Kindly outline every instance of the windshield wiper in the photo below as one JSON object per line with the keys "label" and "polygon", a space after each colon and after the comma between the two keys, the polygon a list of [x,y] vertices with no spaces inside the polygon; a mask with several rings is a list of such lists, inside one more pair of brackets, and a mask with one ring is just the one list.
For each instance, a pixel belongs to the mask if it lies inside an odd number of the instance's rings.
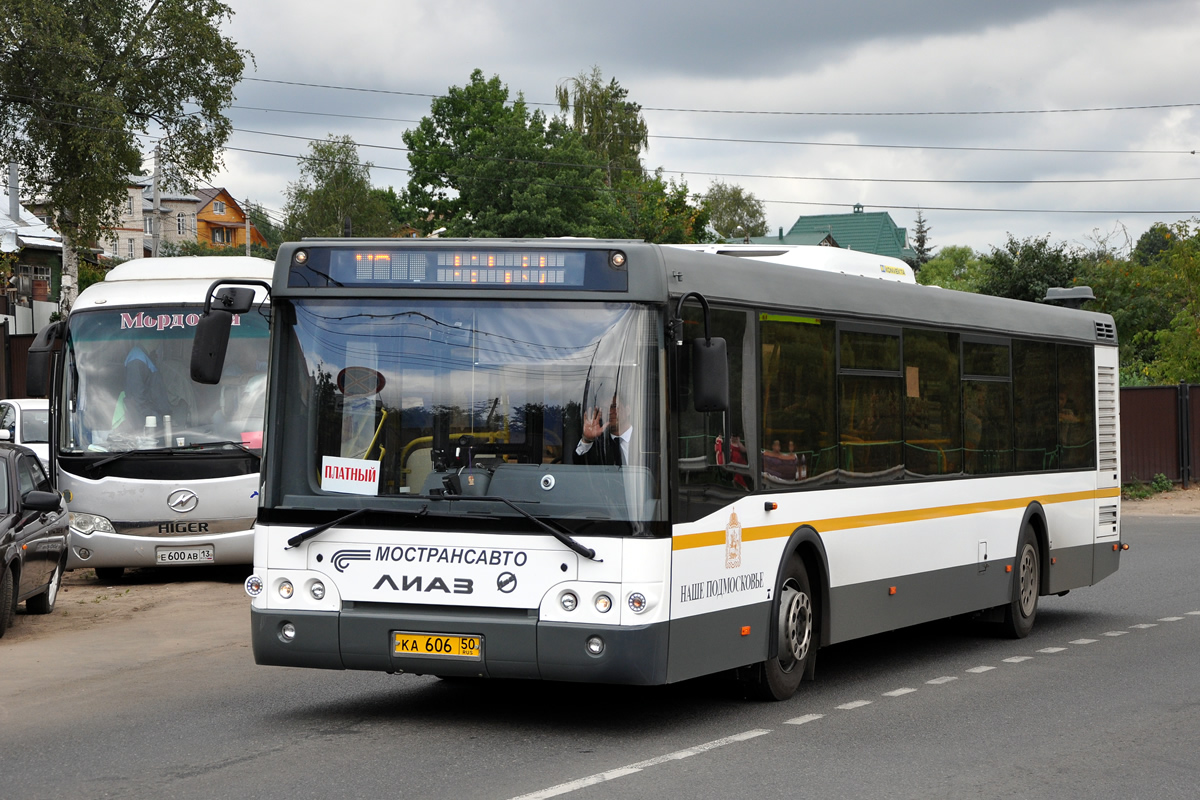
{"label": "windshield wiper", "polygon": [[505,497],[488,495],[474,495],[468,496],[452,494],[421,495],[422,499],[431,500],[460,501],[458,500],[499,502],[505,504],[555,538],[574,552],[598,563],[602,563],[602,559],[597,558],[594,550],[583,545],[575,540],[566,529],[558,525],[554,525],[533,515]]}
{"label": "windshield wiper", "polygon": [[164,454],[175,455],[185,453],[202,453],[211,452],[204,448],[229,446],[241,450],[261,462],[261,456],[241,443],[232,441],[220,441],[216,442],[201,442],[189,445],[148,448],[136,448],[119,452],[86,465],[92,470],[134,454]]}
{"label": "windshield wiper", "polygon": [[370,512],[420,517],[425,515],[428,511],[429,505],[425,504],[417,511],[407,511],[395,509],[361,508],[329,522],[304,531],[288,539],[286,549],[293,549],[306,541],[319,535],[327,530],[355,519],[362,515]]}

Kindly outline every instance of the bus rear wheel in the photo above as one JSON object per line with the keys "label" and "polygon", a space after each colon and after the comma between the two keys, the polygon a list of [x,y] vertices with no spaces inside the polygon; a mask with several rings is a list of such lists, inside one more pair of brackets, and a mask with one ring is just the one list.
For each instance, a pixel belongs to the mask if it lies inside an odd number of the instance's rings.
{"label": "bus rear wheel", "polygon": [[806,569],[798,558],[792,557],[788,562],[779,591],[779,607],[774,634],[777,645],[777,655],[755,666],[755,695],[764,700],[786,700],[794,694],[809,670],[815,656],[814,631],[814,605]]}
{"label": "bus rear wheel", "polygon": [[1005,636],[1017,639],[1026,637],[1031,631],[1036,617],[1040,584],[1040,555],[1037,537],[1031,525],[1027,524],[1023,527],[1018,544],[1011,600],[1004,608],[1004,617],[1001,629]]}

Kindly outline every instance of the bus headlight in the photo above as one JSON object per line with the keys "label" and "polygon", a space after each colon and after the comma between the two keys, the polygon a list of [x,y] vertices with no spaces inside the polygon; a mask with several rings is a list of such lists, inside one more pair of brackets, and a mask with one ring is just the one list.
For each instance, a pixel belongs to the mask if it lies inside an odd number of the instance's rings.
{"label": "bus headlight", "polygon": [[595,607],[598,612],[605,613],[609,611],[612,606],[612,599],[606,594],[598,594],[595,599]]}
{"label": "bus headlight", "polygon": [[264,589],[264,583],[260,577],[256,575],[251,575],[246,579],[244,587],[247,594],[252,598],[260,595]]}
{"label": "bus headlight", "polygon": [[560,598],[561,607],[568,612],[574,611],[578,604],[578,597],[572,592],[563,592]]}
{"label": "bus headlight", "polygon": [[628,601],[629,608],[636,613],[640,613],[646,610],[647,606],[647,602],[645,596],[637,592],[629,594]]}
{"label": "bus headlight", "polygon": [[294,586],[290,581],[285,579],[279,584],[278,591],[280,596],[284,599],[290,599],[294,592]]}
{"label": "bus headlight", "polygon": [[69,512],[69,527],[82,534],[87,535],[94,533],[116,533],[111,521],[102,516],[78,512]]}
{"label": "bus headlight", "polygon": [[310,593],[313,599],[320,601],[324,598],[326,591],[322,582],[318,580],[313,582],[310,588]]}

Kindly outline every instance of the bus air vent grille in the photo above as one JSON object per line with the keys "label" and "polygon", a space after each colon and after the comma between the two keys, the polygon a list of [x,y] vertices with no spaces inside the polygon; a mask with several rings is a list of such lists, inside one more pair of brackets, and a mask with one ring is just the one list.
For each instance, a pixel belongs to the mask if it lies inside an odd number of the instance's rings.
{"label": "bus air vent grille", "polygon": [[1117,391],[1116,371],[1114,367],[1100,366],[1097,370],[1098,431],[1099,435],[1098,450],[1098,467],[1101,472],[1116,472],[1118,468],[1119,438],[1117,403]]}
{"label": "bus air vent grille", "polygon": [[1095,323],[1095,331],[1097,340],[1115,342],[1116,338],[1115,328],[1113,323],[1097,321]]}
{"label": "bus air vent grille", "polygon": [[1100,506],[1099,513],[1099,523],[1101,527],[1110,526],[1116,526],[1118,519],[1118,509],[1116,505]]}

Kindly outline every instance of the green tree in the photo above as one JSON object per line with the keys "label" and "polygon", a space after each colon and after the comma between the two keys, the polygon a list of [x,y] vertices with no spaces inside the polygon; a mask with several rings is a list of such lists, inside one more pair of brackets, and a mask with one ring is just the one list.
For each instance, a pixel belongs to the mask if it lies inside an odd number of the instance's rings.
{"label": "green tree", "polygon": [[281,224],[276,223],[269,215],[262,205],[258,203],[247,201],[246,212],[250,219],[251,223],[263,236],[267,243],[267,248],[272,254],[272,259],[285,239],[284,232]]}
{"label": "green tree", "polygon": [[665,181],[661,169],[613,191],[609,197],[611,203],[605,235],[617,238],[630,238],[665,244],[710,242],[708,211],[697,197],[689,196],[686,182],[676,183],[673,179]]}
{"label": "green tree", "polygon": [[726,240],[741,240],[747,236],[765,236],[768,229],[763,202],[752,193],[735,184],[727,184],[718,179],[713,181],[703,197],[703,206],[709,212],[711,226],[719,237]]}
{"label": "green tree", "polygon": [[390,236],[395,230],[390,210],[383,195],[370,184],[371,163],[359,161],[357,145],[351,137],[330,135],[326,140],[310,142],[310,154],[299,159],[300,179],[288,185],[284,210],[284,236],[292,240],[308,236],[339,237],[343,235],[346,220],[350,219],[353,236]]}
{"label": "green tree", "polygon": [[1048,288],[1072,286],[1082,265],[1082,254],[1064,243],[1050,244],[1049,235],[1042,237],[1030,237],[1019,241],[1010,233],[1004,248],[993,247],[991,253],[981,256],[982,268],[979,290],[986,294],[1041,303]]}
{"label": "green tree", "polygon": [[933,249],[930,245],[929,236],[931,229],[924,217],[922,211],[918,210],[913,229],[912,245],[913,257],[908,263],[916,272],[920,271],[924,265],[928,263],[933,256]]}
{"label": "green tree", "polygon": [[[144,157],[139,135],[154,133],[162,137],[159,142],[168,181],[179,186],[209,175],[219,166],[219,154],[232,129],[222,110],[229,105],[249,53],[221,34],[220,27],[232,17],[232,8],[218,0],[4,0],[0,44],[0,161],[19,163],[25,192],[47,199],[64,240],[64,275],[78,279],[76,244],[99,240],[102,229],[116,225],[129,174],[139,172]],[[64,311],[75,297],[67,285],[61,294]]]}
{"label": "green tree", "polygon": [[933,285],[945,288],[978,293],[982,277],[983,265],[977,253],[971,247],[950,245],[942,248],[940,253],[926,262],[917,274],[917,281],[924,285]]}
{"label": "green tree", "polygon": [[604,171],[606,185],[610,187],[641,179],[643,171],[640,153],[648,147],[648,128],[641,114],[641,106],[629,100],[627,90],[614,78],[605,84],[599,67],[594,65],[590,73],[584,72],[559,84],[556,88],[556,97],[561,111],[568,116],[571,128],[581,135],[585,147],[597,157]]}
{"label": "green tree", "polygon": [[415,226],[424,233],[443,226],[450,236],[527,237],[569,235],[586,236],[603,235],[598,220],[603,212],[603,173],[596,157],[587,150],[580,135],[559,118],[548,119],[539,111],[530,112],[520,94],[513,101],[497,75],[486,81],[481,71],[475,69],[464,87],[450,87],[445,96],[433,100],[429,114],[402,135],[409,150],[410,176],[404,199],[416,212]]}

